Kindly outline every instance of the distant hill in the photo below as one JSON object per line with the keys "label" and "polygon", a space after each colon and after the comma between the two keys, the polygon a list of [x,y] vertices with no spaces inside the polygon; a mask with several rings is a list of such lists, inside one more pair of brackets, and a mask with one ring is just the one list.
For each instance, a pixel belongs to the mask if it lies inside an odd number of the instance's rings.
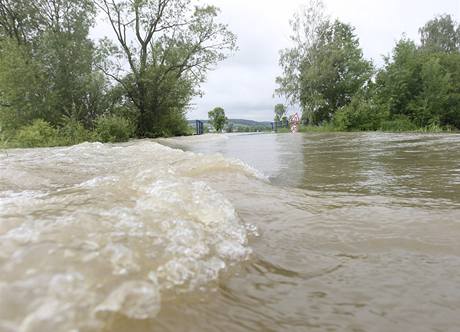
{"label": "distant hill", "polygon": [[229,119],[229,122],[234,124],[235,125],[254,126],[266,126],[271,127],[271,122],[267,121],[259,121],[240,119]]}
{"label": "distant hill", "polygon": [[[258,121],[242,119],[229,119],[228,121],[229,123],[233,123],[234,126],[257,127],[270,127],[271,129],[271,122],[267,121]],[[188,121],[189,125],[190,125],[194,126],[196,120],[190,120]],[[207,120],[199,120],[202,121],[205,125],[209,123],[209,121]]]}

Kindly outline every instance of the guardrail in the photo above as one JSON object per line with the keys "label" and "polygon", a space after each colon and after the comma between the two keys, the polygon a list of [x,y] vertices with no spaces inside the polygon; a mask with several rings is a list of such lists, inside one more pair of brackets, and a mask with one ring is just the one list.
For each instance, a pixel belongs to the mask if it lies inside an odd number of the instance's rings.
{"label": "guardrail", "polygon": [[202,121],[196,120],[196,135],[202,135],[204,132],[204,125]]}

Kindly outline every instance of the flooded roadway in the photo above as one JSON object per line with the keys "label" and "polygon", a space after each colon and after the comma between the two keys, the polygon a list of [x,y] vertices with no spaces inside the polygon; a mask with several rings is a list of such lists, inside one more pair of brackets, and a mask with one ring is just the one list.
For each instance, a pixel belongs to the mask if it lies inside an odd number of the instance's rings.
{"label": "flooded roadway", "polygon": [[460,299],[460,135],[352,133],[342,134],[221,135],[134,142],[116,145],[86,143],[74,147],[8,151],[0,154],[0,331],[377,331],[455,331],[459,329]]}

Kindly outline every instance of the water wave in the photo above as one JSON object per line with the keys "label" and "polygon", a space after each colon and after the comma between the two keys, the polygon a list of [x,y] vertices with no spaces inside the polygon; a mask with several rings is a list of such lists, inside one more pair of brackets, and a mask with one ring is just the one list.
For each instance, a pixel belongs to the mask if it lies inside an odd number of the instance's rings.
{"label": "water wave", "polygon": [[[242,174],[250,177],[263,178],[262,174],[239,161],[226,159],[219,155],[207,156],[171,149],[150,141],[142,141],[121,145],[105,145],[98,143],[86,143],[66,148],[12,151],[7,159],[0,159],[0,331],[48,331],[97,330],[114,314],[141,320],[155,317],[161,308],[162,297],[193,291],[218,280],[220,274],[250,257],[247,228],[241,221],[231,203],[207,182],[206,176],[214,172],[225,172],[227,176]],[[19,179],[13,176],[18,173],[24,174]]]}

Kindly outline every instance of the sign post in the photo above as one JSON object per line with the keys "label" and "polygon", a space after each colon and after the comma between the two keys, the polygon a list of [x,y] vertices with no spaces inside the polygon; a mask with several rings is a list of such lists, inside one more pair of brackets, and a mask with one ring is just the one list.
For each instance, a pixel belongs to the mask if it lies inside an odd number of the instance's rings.
{"label": "sign post", "polygon": [[298,113],[295,113],[289,117],[290,128],[292,133],[294,133],[298,132],[300,123],[300,119]]}

